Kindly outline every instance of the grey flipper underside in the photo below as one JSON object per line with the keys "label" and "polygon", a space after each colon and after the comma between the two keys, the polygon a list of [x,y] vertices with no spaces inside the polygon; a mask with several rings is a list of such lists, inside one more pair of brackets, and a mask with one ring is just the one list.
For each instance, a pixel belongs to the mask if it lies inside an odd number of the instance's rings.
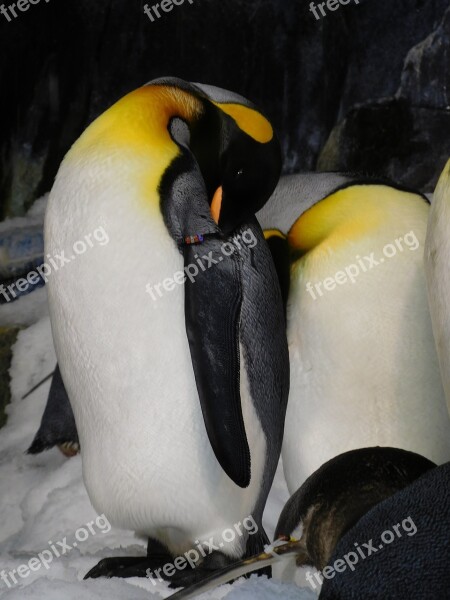
{"label": "grey flipper underside", "polygon": [[33,441],[26,453],[37,454],[58,445],[69,444],[78,445],[79,441],[73,413],[67,393],[60,372],[59,367],[57,364],[53,377],[46,405],[39,429],[35,436]]}

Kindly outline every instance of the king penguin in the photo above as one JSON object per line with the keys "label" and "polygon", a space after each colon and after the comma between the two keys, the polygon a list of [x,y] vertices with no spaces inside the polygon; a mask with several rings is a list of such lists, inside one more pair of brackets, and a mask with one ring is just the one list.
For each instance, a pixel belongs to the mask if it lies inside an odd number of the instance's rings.
{"label": "king penguin", "polygon": [[428,306],[423,261],[429,204],[425,197],[385,182],[336,174],[294,175],[278,187],[273,197],[257,215],[279,264],[280,279],[287,306],[287,326],[291,371],[291,384],[282,454],[284,470],[289,490],[292,495],[314,471],[330,459],[347,451],[368,446],[387,446],[415,452],[440,465],[450,459],[450,421],[447,412]]}
{"label": "king penguin", "polygon": [[[60,372],[74,415],[81,449],[83,476],[92,505],[116,526],[134,531],[148,539],[147,556],[103,559],[88,576],[140,576],[207,541],[216,548],[192,572],[180,571],[175,585],[184,585],[222,564],[261,549],[267,538],[262,527],[262,514],[280,455],[289,383],[289,361],[280,288],[270,253],[255,217],[276,187],[282,165],[279,145],[270,123],[251,103],[237,95],[218,88],[167,78],[153,81],[122,98],[88,127],[64,158],[50,195],[45,220],[45,254],[64,254],[72,261],[50,277],[48,292],[52,331]],[[108,234],[108,245],[90,248],[86,255],[73,256],[75,244],[101,225]],[[253,537],[243,531],[227,544],[221,534],[251,515],[259,528]]]}

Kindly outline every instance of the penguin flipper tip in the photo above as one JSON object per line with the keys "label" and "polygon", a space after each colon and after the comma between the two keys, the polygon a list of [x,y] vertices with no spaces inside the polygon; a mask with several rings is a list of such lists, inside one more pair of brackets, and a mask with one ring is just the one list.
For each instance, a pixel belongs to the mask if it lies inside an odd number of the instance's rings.
{"label": "penguin flipper tip", "polygon": [[36,435],[32,443],[26,451],[26,454],[33,455],[35,455],[43,452],[46,450],[50,449],[52,446],[45,443]]}
{"label": "penguin flipper tip", "polygon": [[[220,570],[213,573],[208,577],[170,596],[170,600],[189,600],[212,589],[224,584],[229,583],[241,577],[268,567],[280,561],[286,562],[296,559],[299,554],[303,557],[304,549],[302,545],[298,542],[288,542],[281,545],[272,547],[271,553],[263,552],[250,558],[234,563]],[[309,564],[306,560],[304,564]]]}

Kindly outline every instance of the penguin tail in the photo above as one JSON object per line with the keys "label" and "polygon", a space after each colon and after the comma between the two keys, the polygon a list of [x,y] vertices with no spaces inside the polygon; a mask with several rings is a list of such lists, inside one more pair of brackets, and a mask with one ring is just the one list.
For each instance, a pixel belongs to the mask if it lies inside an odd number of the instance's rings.
{"label": "penguin tail", "polygon": [[297,565],[309,564],[310,561],[302,542],[295,541],[293,542],[287,542],[280,545],[275,544],[266,548],[264,552],[247,559],[232,564],[214,573],[208,577],[170,596],[170,600],[188,600],[206,592],[216,587],[230,582],[238,578],[271,566],[277,563],[287,563],[295,561]]}

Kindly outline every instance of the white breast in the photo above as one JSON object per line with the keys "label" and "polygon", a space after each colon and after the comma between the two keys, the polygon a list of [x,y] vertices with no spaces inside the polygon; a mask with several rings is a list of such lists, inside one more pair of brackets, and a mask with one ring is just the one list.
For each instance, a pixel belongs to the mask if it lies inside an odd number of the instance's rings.
{"label": "white breast", "polygon": [[434,334],[441,368],[441,373],[447,400],[447,404],[450,412],[450,160],[442,175],[434,195],[428,223],[425,253],[425,261],[428,289],[428,294]]}
{"label": "white breast", "polygon": [[[175,552],[185,552],[198,539],[220,538],[219,534],[251,514],[259,493],[265,458],[265,439],[251,400],[245,372],[240,373],[244,417],[252,458],[252,482],[246,490],[239,489],[223,472],[210,447],[201,412],[185,329],[183,287],[179,285],[155,301],[146,291],[146,284],[158,284],[184,267],[182,258],[164,227],[159,209],[146,208],[142,200],[142,189],[135,183],[141,170],[151,166],[135,164],[122,156],[99,171],[72,159],[63,164],[50,197],[46,221],[46,252],[53,255],[63,250],[71,257],[73,243],[102,226],[109,237],[108,245],[96,245],[52,275],[48,285],[52,325],[57,356],[75,415],[81,443],[84,480],[93,505],[117,525],[160,539]],[[239,538],[224,551],[238,555],[245,540]]]}
{"label": "white breast", "polygon": [[[287,414],[283,455],[284,467],[289,488],[292,494],[312,472],[332,457],[351,449],[372,446],[392,446],[417,452],[439,463],[450,460],[450,424],[445,404],[428,309],[422,261],[426,226],[426,211],[411,212],[406,208],[402,217],[395,216],[378,231],[324,252],[316,250],[309,253],[293,267],[288,312],[288,333],[291,364],[291,390]],[[355,283],[348,282],[313,298],[306,288],[306,284],[325,280],[372,252],[385,261],[357,277]],[[414,232],[420,244],[417,250],[404,249],[391,258],[383,257],[383,247],[410,232]]]}

